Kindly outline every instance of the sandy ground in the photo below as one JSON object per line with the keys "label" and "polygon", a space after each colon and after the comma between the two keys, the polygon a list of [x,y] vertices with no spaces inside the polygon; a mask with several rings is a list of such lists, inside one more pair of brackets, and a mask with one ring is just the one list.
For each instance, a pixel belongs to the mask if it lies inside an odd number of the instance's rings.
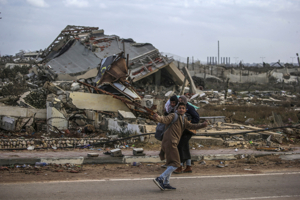
{"label": "sandy ground", "polygon": [[[16,168],[16,166],[4,167],[0,168],[0,183],[26,182],[47,181],[68,180],[97,179],[133,178],[151,177],[155,177],[162,173],[165,169],[161,167],[162,163],[137,163],[137,167],[129,164],[101,164],[79,165],[52,165],[35,168],[33,165],[25,168]],[[250,163],[246,158],[237,160],[227,161],[205,161],[205,165],[203,162],[194,162],[192,166],[193,170],[193,173],[174,174],[171,176],[195,176],[214,175],[237,174],[252,174],[274,172],[291,172],[300,171],[300,160],[284,161],[277,156],[272,155],[258,158]],[[218,165],[224,166],[221,169]]]}

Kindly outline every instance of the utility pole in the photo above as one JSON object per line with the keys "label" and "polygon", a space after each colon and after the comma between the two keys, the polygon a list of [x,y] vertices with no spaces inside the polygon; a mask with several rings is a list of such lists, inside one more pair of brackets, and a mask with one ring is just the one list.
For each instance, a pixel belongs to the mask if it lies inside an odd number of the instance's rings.
{"label": "utility pole", "polygon": [[293,64],[293,59],[296,57],[289,57],[292,58],[292,66]]}
{"label": "utility pole", "polygon": [[262,59],[262,63],[263,63],[263,59],[266,57],[259,57]]}

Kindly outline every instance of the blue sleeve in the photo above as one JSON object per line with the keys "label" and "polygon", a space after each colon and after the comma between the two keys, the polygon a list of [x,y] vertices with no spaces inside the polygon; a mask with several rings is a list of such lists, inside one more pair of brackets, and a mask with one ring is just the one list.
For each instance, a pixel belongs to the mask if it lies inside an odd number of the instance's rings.
{"label": "blue sleeve", "polygon": [[198,124],[200,120],[200,116],[199,115],[193,106],[187,106],[187,110],[188,108],[187,113],[188,113],[190,114],[192,119],[191,118],[191,123],[197,124],[197,122]]}

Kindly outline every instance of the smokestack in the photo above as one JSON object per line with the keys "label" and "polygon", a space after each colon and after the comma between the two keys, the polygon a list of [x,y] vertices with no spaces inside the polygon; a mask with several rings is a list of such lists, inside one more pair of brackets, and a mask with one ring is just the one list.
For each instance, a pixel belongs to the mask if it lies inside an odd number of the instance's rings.
{"label": "smokestack", "polygon": [[219,49],[219,40],[218,42],[218,63],[216,64],[219,64],[219,58],[220,54]]}
{"label": "smokestack", "polygon": [[300,68],[300,62],[298,53],[296,53],[298,64]]}
{"label": "smokestack", "polygon": [[230,64],[230,56],[229,58],[229,66]]}

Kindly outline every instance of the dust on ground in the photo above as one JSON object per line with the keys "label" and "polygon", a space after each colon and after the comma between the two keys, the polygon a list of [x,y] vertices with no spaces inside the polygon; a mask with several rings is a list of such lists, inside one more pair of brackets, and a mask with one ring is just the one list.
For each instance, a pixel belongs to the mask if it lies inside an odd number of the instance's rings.
{"label": "dust on ground", "polygon": [[[0,183],[29,182],[54,181],[97,179],[106,179],[139,178],[153,177],[154,178],[161,174],[166,169],[161,167],[164,163],[137,163],[136,167],[131,164],[96,164],[74,165],[67,164],[63,165],[58,165],[54,164],[46,166],[42,166],[37,168],[33,166],[25,168],[17,168],[14,166],[4,167],[0,168]],[[285,161],[280,159],[278,155],[271,155],[262,157],[249,159],[245,158],[236,160],[226,161],[197,161],[192,164],[193,173],[173,174],[172,177],[181,176],[192,176],[221,175],[244,174],[253,174],[277,172],[300,172],[300,160]]]}

